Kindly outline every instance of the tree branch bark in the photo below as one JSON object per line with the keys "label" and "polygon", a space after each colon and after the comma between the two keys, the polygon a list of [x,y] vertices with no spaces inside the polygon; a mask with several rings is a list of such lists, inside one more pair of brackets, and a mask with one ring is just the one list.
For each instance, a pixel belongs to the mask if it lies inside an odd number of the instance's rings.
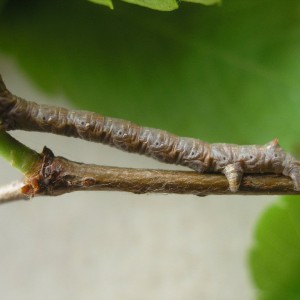
{"label": "tree branch bark", "polygon": [[[205,154],[204,148],[207,143],[193,139],[201,150],[197,155],[201,156],[204,162],[197,158],[189,160],[181,158],[185,156],[193,158],[197,151],[191,150],[191,143],[187,148],[180,146],[170,154],[170,150],[178,141],[176,136],[163,131],[164,139],[155,141],[161,136],[156,129],[146,128],[146,137],[151,129],[154,133],[154,140],[148,145],[148,138],[136,139],[136,133],[142,129],[135,124],[122,120],[108,118],[109,122],[105,123],[106,117],[93,113],[71,111],[61,108],[42,106],[13,95],[7,90],[0,74],[0,140],[1,144],[0,153],[4,156],[23,172],[27,176],[22,187],[11,186],[0,191],[0,203],[43,195],[55,196],[74,191],[107,190],[132,192],[137,194],[148,193],[165,193],[192,194],[200,196],[215,194],[254,195],[270,194],[274,195],[293,194],[300,194],[293,189],[299,186],[299,162],[280,148],[280,153],[263,153],[268,157],[263,163],[263,167],[252,164],[248,171],[261,171],[283,172],[293,178],[294,182],[285,176],[263,174],[259,175],[244,175],[240,186],[240,179],[243,173],[242,163],[246,164],[245,157],[245,146],[250,151],[249,158],[255,158],[250,146],[229,145],[229,152],[233,154],[233,149],[243,149],[242,159],[235,161],[218,154],[216,158]],[[198,171],[211,170],[225,171],[228,181],[223,174],[201,174],[194,172],[135,169],[89,165],[70,161],[62,157],[55,157],[47,147],[41,155],[10,137],[6,130],[18,129],[48,132],[69,136],[78,137],[91,141],[106,143],[127,151],[147,154],[161,161],[179,163],[179,155],[182,163]],[[289,159],[281,163],[280,167],[270,157],[276,157],[280,158],[280,154]],[[213,158],[218,162],[225,159],[227,166],[223,163],[217,168],[212,162]],[[277,139],[269,147],[279,147]],[[157,147],[155,151],[150,147],[157,143]],[[234,193],[229,190],[228,180],[231,184],[231,189]],[[215,167],[209,168],[209,163]],[[163,140],[168,140],[167,145]]]}
{"label": "tree branch bark", "polygon": [[0,189],[0,203],[4,203],[16,200],[29,199],[34,196],[40,196],[44,195],[55,196],[77,191],[121,191],[130,192],[138,194],[149,193],[158,193],[191,194],[199,196],[212,195],[275,195],[300,194],[300,192],[295,192],[292,180],[287,177],[280,175],[267,174],[259,175],[245,175],[240,188],[237,192],[233,193],[228,190],[228,182],[223,174],[201,174],[190,171],[175,171],[144,169],[123,168],[80,163],[72,161],[62,157],[55,157],[49,148],[45,148],[43,153],[44,157],[40,170],[26,178],[24,182],[7,186]]}
{"label": "tree branch bark", "polygon": [[23,193],[22,192],[22,187],[24,186],[24,182],[17,182],[17,181],[0,187],[0,204],[2,204],[18,200],[27,200],[28,198],[28,196]]}

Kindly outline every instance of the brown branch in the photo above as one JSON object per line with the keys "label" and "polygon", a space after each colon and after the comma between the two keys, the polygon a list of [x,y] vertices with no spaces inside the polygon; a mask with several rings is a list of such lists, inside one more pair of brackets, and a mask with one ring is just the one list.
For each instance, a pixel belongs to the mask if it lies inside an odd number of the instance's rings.
{"label": "brown branch", "polygon": [[[64,108],[51,107],[27,101],[10,93],[5,86],[0,74],[0,104],[1,128],[6,131],[16,129],[46,132],[81,138],[88,141],[100,142],[127,151],[147,155],[157,160],[187,166],[198,172],[209,171],[217,171],[226,175],[232,192],[258,194],[274,194],[295,193],[292,187],[288,186],[277,184],[270,185],[264,178],[280,178],[276,176],[271,177],[267,175],[260,177],[259,183],[255,182],[247,186],[247,178],[257,178],[253,176],[244,176],[244,186],[239,188],[243,174],[251,172],[280,172],[287,175],[294,180],[294,188],[300,190],[300,162],[280,147],[277,139],[263,146],[251,145],[242,146],[231,144],[209,144],[197,139],[179,137],[165,131],[139,126],[128,121],[106,117],[95,113],[83,111],[70,111]],[[29,195],[46,194],[55,195],[77,190],[120,190],[138,193],[156,192],[171,193],[187,193],[199,195],[214,194],[229,194],[227,183],[223,175],[201,175],[193,173],[173,172],[153,170],[140,170],[113,168],[107,168],[98,166],[77,164],[62,158],[55,158],[52,154],[52,161],[43,174],[35,174],[24,188],[22,192]],[[11,151],[12,139],[5,135],[1,141],[10,144],[6,149],[5,154],[11,158]],[[19,168],[24,169],[27,173],[28,165],[21,164],[24,157],[22,151],[15,151],[18,155]],[[35,161],[41,159],[28,148],[25,152]]]}
{"label": "brown branch", "polygon": [[201,174],[190,171],[175,171],[144,169],[123,168],[80,163],[71,161],[61,157],[55,157],[49,149],[45,148],[43,153],[44,155],[44,161],[38,173],[32,175],[27,178],[21,187],[20,183],[5,189],[0,189],[0,203],[16,200],[27,199],[33,196],[39,196],[44,195],[57,196],[66,193],[78,191],[121,191],[130,192],[138,194],[149,193],[160,193],[191,194],[200,196],[211,195],[275,195],[300,194],[300,192],[294,191],[293,182],[288,177],[268,174],[260,175],[255,174],[251,175],[245,175],[239,190],[235,193],[230,192],[228,188],[228,182],[223,174]]}
{"label": "brown branch", "polygon": [[22,187],[24,186],[24,182],[13,182],[11,183],[0,187],[0,204],[4,204],[5,203],[14,201],[19,200],[24,200],[28,199],[28,196],[23,193],[22,192]]}

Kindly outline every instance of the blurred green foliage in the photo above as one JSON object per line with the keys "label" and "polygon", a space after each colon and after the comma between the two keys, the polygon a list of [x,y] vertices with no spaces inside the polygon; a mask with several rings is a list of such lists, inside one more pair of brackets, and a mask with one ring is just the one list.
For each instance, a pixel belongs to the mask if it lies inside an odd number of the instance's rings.
{"label": "blurred green foliage", "polygon": [[254,280],[258,288],[258,299],[263,300],[293,300],[300,299],[300,206],[300,196],[289,196],[282,199],[268,209],[263,215],[257,226],[255,245],[251,252],[250,259],[250,263]]}
{"label": "blurred green foliage", "polygon": [[255,143],[264,143],[278,136],[286,149],[294,146],[299,135],[299,79],[300,75],[299,2],[289,0],[290,6],[281,1],[244,0],[226,1],[220,6],[205,6],[182,3],[180,9],[171,13],[155,11],[117,1],[114,11],[81,0],[25,1],[10,0],[2,11],[0,22],[0,50],[16,58],[32,79],[49,93],[63,93],[79,107],[100,112],[104,114],[131,120],[147,126],[158,127],[177,133],[216,142]]}
{"label": "blurred green foliage", "polygon": [[6,1],[7,0],[0,0],[0,12],[1,10],[4,5]]}

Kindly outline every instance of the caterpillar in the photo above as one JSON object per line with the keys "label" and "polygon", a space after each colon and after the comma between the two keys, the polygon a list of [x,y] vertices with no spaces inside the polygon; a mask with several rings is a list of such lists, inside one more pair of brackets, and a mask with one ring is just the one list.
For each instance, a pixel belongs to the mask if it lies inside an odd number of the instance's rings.
{"label": "caterpillar", "polygon": [[66,136],[79,138],[89,141],[98,142],[112,146],[122,150],[146,155],[162,162],[186,166],[200,173],[206,172],[223,173],[227,178],[231,192],[236,192],[240,186],[243,174],[247,173],[267,173],[282,174],[290,177],[293,181],[295,190],[300,191],[300,162],[281,148],[277,139],[263,145],[241,145],[221,143],[210,144],[195,138],[180,137],[166,131],[140,126],[129,121],[103,116],[94,112],[71,110],[65,108],[42,105],[25,100],[9,92],[0,75],[0,111],[1,125],[4,130],[11,130],[18,129],[32,131],[48,132]]}

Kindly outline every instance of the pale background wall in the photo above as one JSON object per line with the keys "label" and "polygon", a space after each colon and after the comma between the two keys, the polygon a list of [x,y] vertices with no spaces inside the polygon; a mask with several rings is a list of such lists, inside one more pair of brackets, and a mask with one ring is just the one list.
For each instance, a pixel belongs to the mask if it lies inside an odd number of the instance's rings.
{"label": "pale background wall", "polygon": [[[184,299],[227,300],[254,299],[254,294],[247,268],[247,253],[251,245],[254,226],[260,214],[275,197],[208,196],[203,198],[194,196],[166,195],[138,195],[116,192],[80,192],[53,198],[36,198],[29,202],[21,201],[0,206],[0,299],[59,299],[63,300],[72,299],[139,300],[143,299],[174,300]],[[46,134],[29,133],[20,131],[11,133],[26,144],[40,152],[45,144],[52,149],[56,155],[61,155],[74,160],[105,165],[158,168],[175,168],[141,156],[126,153],[98,144],[84,142],[79,140]],[[42,103],[56,103],[63,106],[71,106],[71,102],[60,95],[52,99],[39,90],[24,74],[13,61],[4,55],[0,55],[0,72],[11,91],[20,96]],[[0,157],[0,185],[22,177],[20,173],[14,169]]]}

